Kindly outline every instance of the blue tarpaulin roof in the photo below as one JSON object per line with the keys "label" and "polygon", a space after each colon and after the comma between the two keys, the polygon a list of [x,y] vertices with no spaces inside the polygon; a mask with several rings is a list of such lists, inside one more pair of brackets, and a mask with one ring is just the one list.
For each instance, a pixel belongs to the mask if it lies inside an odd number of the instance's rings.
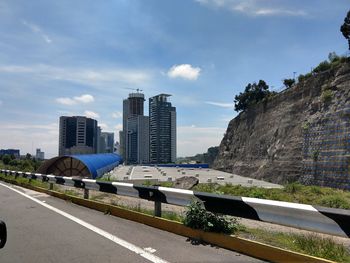
{"label": "blue tarpaulin roof", "polygon": [[77,159],[84,163],[85,165],[89,170],[93,179],[94,179],[101,176],[105,173],[111,170],[115,167],[124,162],[121,156],[117,154],[111,153],[105,153],[103,154],[93,154],[73,155],[69,155],[69,157],[71,157],[75,159]]}

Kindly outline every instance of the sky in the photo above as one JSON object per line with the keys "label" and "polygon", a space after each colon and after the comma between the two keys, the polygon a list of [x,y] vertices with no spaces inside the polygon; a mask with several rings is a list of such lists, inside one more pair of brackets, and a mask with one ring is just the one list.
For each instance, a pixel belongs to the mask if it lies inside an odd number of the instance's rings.
{"label": "sky", "polygon": [[219,145],[230,120],[237,115],[233,106],[234,96],[242,92],[248,83],[257,82],[261,79],[265,80],[272,90],[281,90],[283,78],[291,78],[295,75],[304,74],[327,58],[329,53],[346,54],[348,46],[339,29],[350,6],[349,0],[178,0],[106,0],[102,1],[88,0],[0,0],[0,148],[16,148],[21,150],[21,154],[32,153],[38,148],[45,152],[47,159],[58,155],[58,118],[63,115],[81,115],[95,118],[104,131],[113,132],[118,141],[118,131],[122,129],[122,102],[133,89],[140,89],[145,95],[145,113],[148,114],[148,98],[161,93],[171,94],[170,101],[177,109],[177,155],[183,157],[205,152],[208,147]]}

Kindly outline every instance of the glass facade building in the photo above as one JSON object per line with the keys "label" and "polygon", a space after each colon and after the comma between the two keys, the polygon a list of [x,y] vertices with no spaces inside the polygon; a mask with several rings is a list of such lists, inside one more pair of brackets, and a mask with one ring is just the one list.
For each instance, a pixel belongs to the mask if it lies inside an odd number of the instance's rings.
{"label": "glass facade building", "polygon": [[160,94],[149,99],[149,122],[150,154],[150,163],[174,163],[176,160],[176,109],[171,103],[167,101],[167,98],[172,95],[164,94]]}
{"label": "glass facade building", "polygon": [[98,134],[97,121],[93,119],[82,116],[74,116],[70,117],[66,116],[61,116],[59,126],[59,156],[70,154],[90,154],[97,153],[97,146]]}

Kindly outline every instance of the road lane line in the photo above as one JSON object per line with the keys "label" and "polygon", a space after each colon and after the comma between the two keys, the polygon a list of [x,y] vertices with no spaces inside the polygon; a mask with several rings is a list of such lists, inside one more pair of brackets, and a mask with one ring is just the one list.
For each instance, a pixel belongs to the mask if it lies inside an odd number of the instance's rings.
{"label": "road lane line", "polygon": [[130,174],[130,178],[131,180],[134,172],[135,167],[135,165],[134,167],[133,165],[132,170]]}
{"label": "road lane line", "polygon": [[168,261],[162,259],[146,251],[141,248],[134,245],[105,231],[86,222],[65,212],[45,203],[42,201],[28,195],[18,190],[4,184],[0,183],[0,185],[20,194],[25,197],[51,210],[73,221],[98,234],[127,249],[154,263],[168,263]]}

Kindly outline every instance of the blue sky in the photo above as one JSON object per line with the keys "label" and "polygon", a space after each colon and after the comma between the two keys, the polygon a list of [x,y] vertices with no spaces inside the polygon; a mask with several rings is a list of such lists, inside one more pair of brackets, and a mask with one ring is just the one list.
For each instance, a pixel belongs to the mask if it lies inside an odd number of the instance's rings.
{"label": "blue sky", "polygon": [[[229,121],[236,115],[233,109],[233,99],[248,83],[264,79],[275,91],[282,87],[282,79],[294,77],[292,72],[305,73],[327,57],[329,52],[346,53],[347,43],[339,29],[349,8],[349,0],[310,0],[306,1],[260,0],[109,0],[102,1],[84,0],[70,1],[26,0],[0,0],[0,148],[20,148],[22,154],[41,148],[49,158],[58,154],[58,120],[60,115],[84,115],[96,118],[104,131],[118,132],[121,128],[122,100],[134,89],[142,89],[147,99],[160,93],[172,94],[171,101],[177,108],[178,142],[178,156],[187,156],[206,151],[207,147],[219,145]],[[148,105],[146,100],[146,114]]]}

